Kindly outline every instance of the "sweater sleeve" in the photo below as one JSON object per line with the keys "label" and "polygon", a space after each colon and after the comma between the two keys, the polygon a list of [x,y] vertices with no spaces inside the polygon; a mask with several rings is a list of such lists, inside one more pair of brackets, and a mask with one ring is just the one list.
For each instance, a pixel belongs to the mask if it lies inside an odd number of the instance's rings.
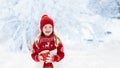
{"label": "sweater sleeve", "polygon": [[57,55],[54,55],[53,57],[53,61],[58,62],[64,58],[64,48],[61,42],[60,41],[57,47]]}
{"label": "sweater sleeve", "polygon": [[39,60],[37,48],[35,42],[34,42],[32,47],[32,51],[31,56],[34,61],[39,62],[41,60]]}

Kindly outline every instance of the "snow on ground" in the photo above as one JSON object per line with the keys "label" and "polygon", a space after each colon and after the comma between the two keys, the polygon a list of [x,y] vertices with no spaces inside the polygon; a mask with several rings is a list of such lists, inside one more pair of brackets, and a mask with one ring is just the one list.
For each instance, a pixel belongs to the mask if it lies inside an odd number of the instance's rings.
{"label": "snow on ground", "polygon": [[34,68],[34,63],[31,59],[30,55],[31,54],[18,52],[14,53],[10,52],[0,51],[0,68],[26,68],[24,67],[30,68]]}
{"label": "snow on ground", "polygon": [[[76,51],[78,50],[65,50],[65,54],[66,54],[64,59],[59,63],[61,63],[63,67],[61,68],[79,68],[77,67],[81,68],[79,67],[86,68],[119,68],[120,66],[120,48],[119,44],[120,46],[120,41],[115,41],[117,40],[113,41],[111,42],[113,43],[107,43],[105,44],[106,46],[91,50],[87,50],[83,51],[82,49],[82,51],[80,50]],[[0,48],[0,68],[2,67],[3,68],[26,68],[24,67],[29,68],[36,68],[36,64],[37,66],[36,62],[34,62],[31,58],[30,53],[14,52],[15,53],[10,52],[6,52]],[[60,67],[59,64],[57,68]]]}
{"label": "snow on ground", "polygon": [[[110,43],[112,44],[108,43],[104,45],[108,45],[110,46],[101,47],[97,49],[88,51],[69,51],[67,52],[67,56],[64,61],[66,61],[63,63],[68,63],[64,65],[66,65],[66,68],[79,68],[77,67],[81,68],[79,67],[86,68],[119,68],[120,66],[120,57],[119,59],[120,55],[120,48],[119,44],[120,46],[120,41],[118,42],[114,41],[116,42]],[[67,58],[68,57],[70,58]]]}

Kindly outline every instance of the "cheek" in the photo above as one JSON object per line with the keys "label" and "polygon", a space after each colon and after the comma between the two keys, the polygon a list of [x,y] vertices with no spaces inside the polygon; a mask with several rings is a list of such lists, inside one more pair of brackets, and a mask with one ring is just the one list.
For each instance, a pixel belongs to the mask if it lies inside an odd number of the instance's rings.
{"label": "cheek", "polygon": [[53,28],[49,29],[52,31],[53,31]]}
{"label": "cheek", "polygon": [[54,30],[54,28],[51,28],[52,33]]}
{"label": "cheek", "polygon": [[43,31],[44,34],[46,30],[45,29],[41,30]]}

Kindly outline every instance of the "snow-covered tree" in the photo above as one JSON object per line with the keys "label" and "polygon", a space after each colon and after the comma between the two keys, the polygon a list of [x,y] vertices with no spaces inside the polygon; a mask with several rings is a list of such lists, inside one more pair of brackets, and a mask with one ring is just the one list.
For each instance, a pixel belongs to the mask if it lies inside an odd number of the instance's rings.
{"label": "snow-covered tree", "polygon": [[105,17],[114,18],[119,18],[120,16],[120,0],[89,0],[88,8],[95,13]]}
{"label": "snow-covered tree", "polygon": [[[94,42],[103,42],[103,38],[106,36],[103,34],[112,34],[112,32],[108,29],[105,27],[112,24],[108,24],[110,20],[104,19],[100,16],[95,14],[95,13],[90,12],[90,9],[89,11],[87,5],[89,1],[89,0],[48,0],[2,0],[2,1],[0,0],[0,40],[0,44],[2,44],[6,49],[6,47],[11,50],[16,51],[20,50],[24,51],[28,51],[30,50],[35,38],[40,31],[39,30],[39,24],[40,18],[42,15],[42,14],[46,13],[52,18],[53,18],[55,25],[55,31],[60,37],[65,45],[65,48],[68,48],[73,49],[73,46],[79,45],[74,49],[82,49],[97,46],[100,44],[95,45],[97,44]],[[93,4],[89,6],[93,6],[94,4],[97,6],[92,8],[101,7],[98,5],[97,4],[102,1],[97,1],[93,0],[92,3]],[[104,7],[108,7],[108,6],[104,4]],[[112,5],[117,5],[116,2]],[[87,45],[85,43],[92,43]],[[116,14],[116,11],[113,13]],[[101,13],[105,13],[103,12],[101,11]],[[99,4],[102,5],[102,3]],[[71,44],[71,45],[68,44],[72,43]],[[109,3],[108,4],[109,6]]]}

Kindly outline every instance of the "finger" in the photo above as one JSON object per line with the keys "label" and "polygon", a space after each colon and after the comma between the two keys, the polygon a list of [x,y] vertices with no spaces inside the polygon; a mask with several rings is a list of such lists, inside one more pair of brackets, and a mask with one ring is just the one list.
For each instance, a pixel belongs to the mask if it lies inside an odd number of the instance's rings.
{"label": "finger", "polygon": [[50,60],[46,60],[47,63],[52,61]]}
{"label": "finger", "polygon": [[47,56],[46,60],[50,60],[52,58],[48,57]]}
{"label": "finger", "polygon": [[48,56],[49,57],[51,57],[50,53]]}
{"label": "finger", "polygon": [[43,60],[43,57],[41,56],[39,56],[39,59]]}

